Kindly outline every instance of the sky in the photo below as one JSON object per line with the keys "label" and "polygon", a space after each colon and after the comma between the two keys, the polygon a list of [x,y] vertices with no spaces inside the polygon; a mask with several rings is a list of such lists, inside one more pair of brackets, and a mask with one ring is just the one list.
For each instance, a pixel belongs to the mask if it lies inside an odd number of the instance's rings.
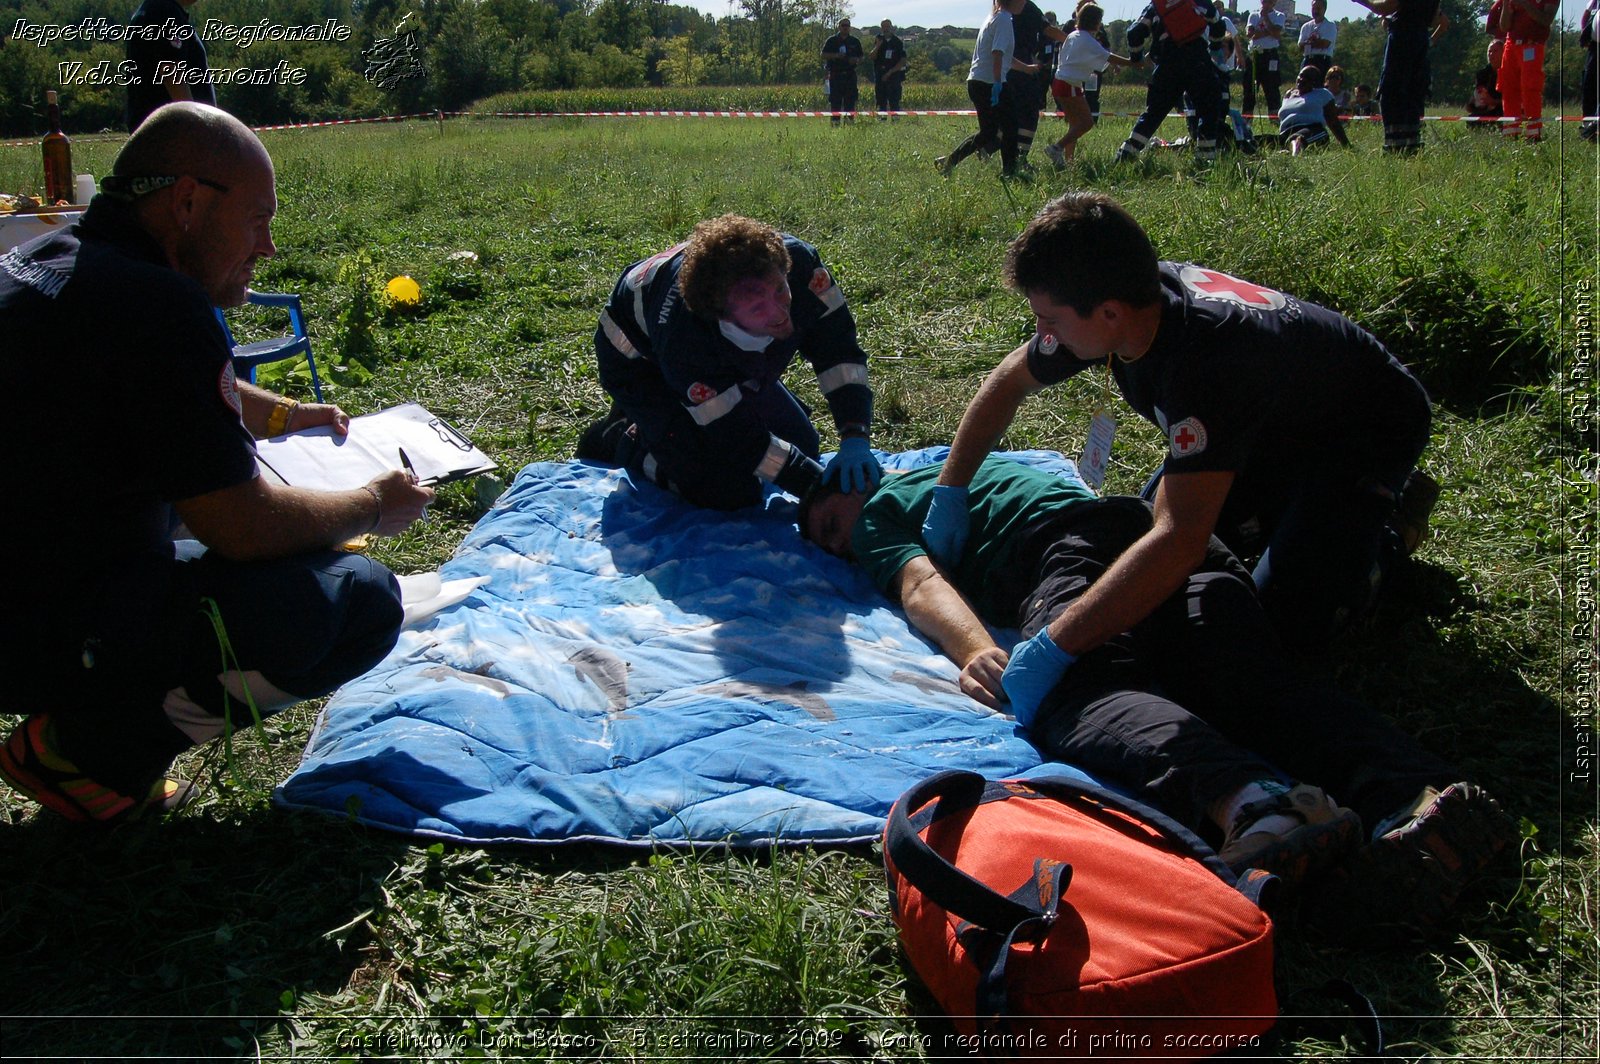
{"label": "sky", "polygon": [[[886,16],[897,25],[918,25],[930,27],[949,25],[978,27],[991,9],[990,0],[848,0],[856,30],[874,27]],[[1149,0],[1100,0],[1110,20],[1136,18]],[[1350,0],[1329,0],[1329,14],[1333,19],[1366,17],[1370,12]],[[727,14],[727,5],[698,0],[694,5],[719,17]],[[1075,6],[1075,0],[1058,0],[1054,3],[1036,0],[1044,10],[1056,10],[1059,16],[1064,9]],[[1297,10],[1309,14],[1310,0],[1299,0]],[[1259,2],[1236,0],[1235,6],[1247,5],[1252,10],[1259,7]]]}

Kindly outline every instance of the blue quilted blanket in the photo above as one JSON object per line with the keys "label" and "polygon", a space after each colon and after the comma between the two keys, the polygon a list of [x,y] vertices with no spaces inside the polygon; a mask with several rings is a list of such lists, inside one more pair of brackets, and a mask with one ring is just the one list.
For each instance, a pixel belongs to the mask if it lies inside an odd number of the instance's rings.
{"label": "blue quilted blanket", "polygon": [[[635,844],[766,846],[775,843],[848,843],[876,838],[893,801],[915,781],[956,766],[996,777],[1024,775],[1041,761],[1010,720],[960,695],[954,666],[913,630],[859,571],[799,539],[792,498],[771,493],[763,507],[727,514],[698,509],[619,470],[576,462],[528,465],[441,571],[442,578],[487,577],[465,600],[406,630],[387,660],[337,692],[324,709],[299,767],[274,795],[280,806],[318,810],[416,836],[479,843],[555,843],[590,840]],[[888,468],[907,468],[943,457],[942,449],[881,456]],[[1076,476],[1072,463],[1047,451],[1013,456]]]}

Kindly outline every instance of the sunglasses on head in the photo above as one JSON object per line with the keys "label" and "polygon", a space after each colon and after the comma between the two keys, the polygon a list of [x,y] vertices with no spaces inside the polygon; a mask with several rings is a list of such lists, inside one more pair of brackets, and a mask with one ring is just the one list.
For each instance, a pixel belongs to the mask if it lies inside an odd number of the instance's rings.
{"label": "sunglasses on head", "polygon": [[[144,175],[138,176],[112,175],[104,178],[99,185],[100,191],[116,199],[129,202],[176,184],[182,175]],[[231,190],[230,186],[196,175],[190,175],[200,184],[225,194]]]}

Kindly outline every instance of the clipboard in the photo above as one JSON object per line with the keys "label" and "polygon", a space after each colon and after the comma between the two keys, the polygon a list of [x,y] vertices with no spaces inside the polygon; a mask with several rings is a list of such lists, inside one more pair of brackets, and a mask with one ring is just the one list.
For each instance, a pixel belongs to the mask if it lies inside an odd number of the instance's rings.
{"label": "clipboard", "polygon": [[405,450],[421,483],[430,486],[471,477],[495,469],[497,464],[455,427],[414,401],[351,419],[348,436],[337,436],[331,426],[322,426],[257,441],[257,456],[264,469],[287,485],[324,490],[346,490],[361,487],[383,472],[401,468],[400,451]]}

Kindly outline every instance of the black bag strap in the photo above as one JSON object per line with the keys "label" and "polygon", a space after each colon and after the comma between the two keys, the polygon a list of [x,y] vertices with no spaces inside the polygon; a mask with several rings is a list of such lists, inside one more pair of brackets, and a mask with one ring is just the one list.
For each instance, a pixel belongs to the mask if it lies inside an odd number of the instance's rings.
{"label": "black bag strap", "polygon": [[[931,815],[935,819],[972,808],[987,800],[1023,795],[992,785],[980,774],[951,769],[931,776],[906,792],[891,811],[884,841],[893,866],[936,904],[968,922],[1006,936],[1021,924],[1045,917],[1046,906],[1031,899],[1024,901],[1005,897],[955,867],[926,843],[911,820],[915,812],[931,802],[938,802]],[[1161,812],[1101,787],[1063,776],[1045,776],[1018,781],[1020,785],[1045,797],[1088,802],[1127,815],[1151,827],[1189,853],[1230,886],[1239,887],[1239,879],[1196,834]],[[1071,882],[1068,865],[1057,894],[1050,900],[1052,908]]]}
{"label": "black bag strap", "polygon": [[1042,776],[1018,781],[1028,787],[1048,796],[1084,799],[1134,818],[1158,830],[1161,835],[1176,843],[1228,885],[1240,889],[1240,877],[1216,855],[1215,851],[1194,832],[1166,814],[1135,799],[1129,798],[1103,787],[1065,776]]}
{"label": "black bag strap", "polygon": [[[892,808],[887,826],[885,844],[894,867],[940,907],[973,924],[1006,935],[1022,924],[1044,918],[1046,907],[1035,901],[1019,901],[1001,895],[960,870],[926,844],[910,821],[913,812],[932,801],[939,800],[935,818],[977,807],[981,802],[989,782],[980,774],[959,770],[946,770],[926,779],[909,789]],[[1064,894],[1071,875],[1069,867],[1062,877],[1060,888]]]}

